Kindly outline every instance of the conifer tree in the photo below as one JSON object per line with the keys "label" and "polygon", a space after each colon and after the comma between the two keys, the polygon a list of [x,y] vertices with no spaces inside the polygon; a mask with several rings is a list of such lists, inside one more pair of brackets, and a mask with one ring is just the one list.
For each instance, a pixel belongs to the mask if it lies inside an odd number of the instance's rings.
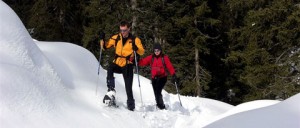
{"label": "conifer tree", "polygon": [[[297,32],[299,29],[299,23],[294,15],[299,13],[299,9],[294,1],[284,1],[281,0],[277,1],[266,1],[262,2],[254,1],[244,1],[242,5],[238,9],[245,8],[242,12],[234,8],[233,11],[236,14],[242,13],[247,15],[242,16],[240,15],[239,25],[229,31],[229,35],[231,44],[230,47],[230,53],[226,60],[228,65],[233,65],[234,67],[231,77],[236,76],[238,82],[241,86],[235,88],[236,92],[243,97],[243,101],[247,101],[257,99],[268,98],[275,99],[276,97],[285,98],[281,94],[287,94],[289,95],[299,91],[297,83],[290,79],[288,70],[291,66],[291,64],[297,64],[297,61],[293,61],[288,57],[291,53],[290,49],[294,49],[299,47],[298,43],[299,39]],[[230,1],[229,5],[235,6],[236,2]],[[285,60],[280,62],[279,63],[278,58]],[[284,54],[286,58],[279,57]],[[248,89],[245,91],[240,91],[244,88]]]}
{"label": "conifer tree", "polygon": [[23,23],[24,23],[25,27],[27,27],[27,23],[30,16],[31,17],[30,13],[29,9],[30,10],[32,6],[35,1],[33,0],[2,0],[11,7],[17,14]]}
{"label": "conifer tree", "polygon": [[51,41],[62,41],[75,43],[81,45],[82,29],[82,16],[81,12],[82,8],[83,0],[68,1],[64,0],[56,0],[52,1],[36,0],[30,10],[30,17],[28,23],[28,29],[32,30],[31,34],[33,38],[40,40]]}
{"label": "conifer tree", "polygon": [[[206,63],[203,56],[209,56],[211,53],[210,47],[210,43],[214,44],[218,41],[215,41],[219,36],[216,31],[217,26],[220,25],[220,21],[210,15],[212,13],[211,8],[206,1],[177,1],[172,4],[172,8],[176,9],[175,16],[172,17],[174,25],[179,28],[177,32],[174,36],[177,36],[179,41],[177,45],[172,45],[176,47],[173,52],[172,50],[175,60],[180,63],[177,65],[179,70],[182,74],[180,75],[184,86],[182,86],[182,91],[184,94],[198,96],[205,96],[203,89],[208,89],[208,84],[212,81],[211,72],[208,71],[208,65],[204,64]],[[190,65],[193,64],[193,66]]]}

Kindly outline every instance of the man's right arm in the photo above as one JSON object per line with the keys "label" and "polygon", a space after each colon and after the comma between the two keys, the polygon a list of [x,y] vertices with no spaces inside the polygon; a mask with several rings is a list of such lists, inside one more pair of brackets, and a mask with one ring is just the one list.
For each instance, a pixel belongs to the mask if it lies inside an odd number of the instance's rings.
{"label": "man's right arm", "polygon": [[114,46],[116,42],[116,40],[118,35],[115,35],[111,37],[108,41],[103,43],[104,44],[101,44],[105,50],[106,49],[113,47],[112,46],[116,47]]}

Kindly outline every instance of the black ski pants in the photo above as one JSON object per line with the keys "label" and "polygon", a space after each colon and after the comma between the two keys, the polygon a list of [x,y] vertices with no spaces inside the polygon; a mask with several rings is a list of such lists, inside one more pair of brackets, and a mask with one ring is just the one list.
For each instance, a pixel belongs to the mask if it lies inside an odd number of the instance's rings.
{"label": "black ski pants", "polygon": [[127,96],[127,101],[132,102],[134,102],[132,87],[133,79],[133,64],[127,64],[126,66],[122,67],[119,66],[114,63],[111,63],[108,68],[107,75],[107,87],[110,89],[114,89],[115,87],[114,77],[114,73],[122,73],[125,84],[125,88]]}
{"label": "black ski pants", "polygon": [[161,78],[156,77],[152,79],[152,85],[155,97],[156,102],[158,107],[164,107],[164,102],[162,96],[162,94],[161,94],[164,87],[167,81],[167,77],[159,77]]}

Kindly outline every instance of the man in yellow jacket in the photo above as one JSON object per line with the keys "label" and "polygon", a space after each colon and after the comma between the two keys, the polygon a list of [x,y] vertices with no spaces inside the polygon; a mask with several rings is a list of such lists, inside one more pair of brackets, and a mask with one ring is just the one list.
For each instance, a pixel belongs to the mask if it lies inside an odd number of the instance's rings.
{"label": "man in yellow jacket", "polygon": [[[123,20],[120,24],[120,33],[112,36],[106,43],[102,42],[100,46],[106,49],[113,47],[115,48],[115,57],[112,63],[109,65],[107,73],[107,81],[108,93],[111,93],[115,94],[115,86],[114,73],[122,73],[123,75],[127,97],[127,108],[132,111],[135,109],[135,101],[133,97],[132,87],[133,79],[133,69],[135,60],[134,59],[134,51],[136,51],[137,55],[143,55],[145,50],[144,49],[140,39],[136,37],[130,33],[131,26],[128,22],[124,21]],[[107,94],[104,98],[103,103],[106,98],[111,100],[111,97],[107,97]],[[112,103],[113,106],[116,103]],[[102,36],[103,40],[104,36]]]}

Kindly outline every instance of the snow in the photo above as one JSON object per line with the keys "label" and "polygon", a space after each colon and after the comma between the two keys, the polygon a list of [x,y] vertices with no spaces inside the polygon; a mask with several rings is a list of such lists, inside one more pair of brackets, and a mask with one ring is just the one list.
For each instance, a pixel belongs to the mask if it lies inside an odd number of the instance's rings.
{"label": "snow", "polygon": [[211,99],[196,97],[180,96],[183,106],[180,106],[177,94],[171,94],[165,91],[163,93],[164,100],[168,107],[168,110],[157,110],[155,106],[154,94],[151,85],[150,80],[140,75],[141,88],[138,85],[137,74],[135,74],[133,87],[134,95],[136,102],[136,110],[132,112],[126,109],[126,95],[122,75],[115,74],[116,79],[117,103],[120,108],[110,108],[103,105],[102,99],[107,90],[106,83],[106,71],[101,66],[99,76],[98,73],[98,62],[95,56],[87,50],[79,46],[70,43],[62,42],[54,42],[38,41],[31,38],[26,29],[16,14],[4,2],[0,1],[0,100],[0,127],[3,128],[55,128],[100,128],[98,127],[123,128],[184,128],[182,127],[195,128],[203,127],[212,128],[241,128],[266,127],[279,128],[283,127],[294,128],[300,128],[300,93],[288,99],[283,101],[268,100],[268,99],[249,102],[234,106],[218,101]]}

